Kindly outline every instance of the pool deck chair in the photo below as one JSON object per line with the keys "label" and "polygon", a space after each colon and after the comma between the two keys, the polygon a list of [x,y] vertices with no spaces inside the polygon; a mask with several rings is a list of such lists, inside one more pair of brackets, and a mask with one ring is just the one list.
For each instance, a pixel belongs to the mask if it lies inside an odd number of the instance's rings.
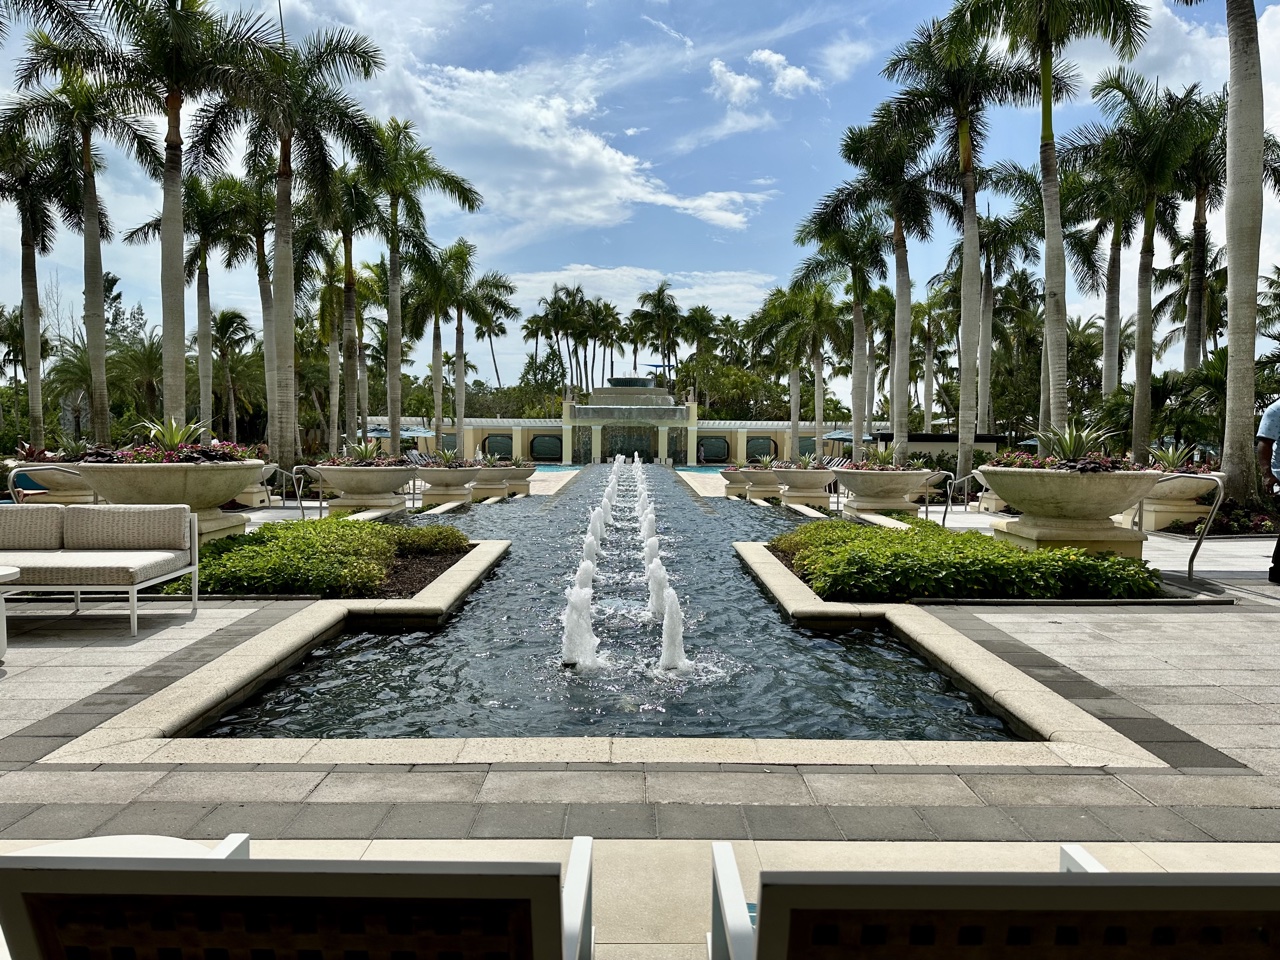
{"label": "pool deck chair", "polygon": [[1250,960],[1280,956],[1280,874],[1108,873],[1080,847],[1063,848],[1059,873],[861,872],[761,872],[757,922],[754,927],[730,844],[713,843],[712,928],[707,940],[710,960],[829,960],[852,958],[911,960],[966,958],[973,960],[1051,960],[1058,957],[1116,960],[1167,958],[1174,960]]}
{"label": "pool deck chair", "polygon": [[0,856],[0,918],[13,960],[205,960],[218,956],[232,960],[427,960],[505,957],[511,960],[590,960],[595,951],[591,919],[591,838],[574,838],[562,889],[560,863],[196,859]]}

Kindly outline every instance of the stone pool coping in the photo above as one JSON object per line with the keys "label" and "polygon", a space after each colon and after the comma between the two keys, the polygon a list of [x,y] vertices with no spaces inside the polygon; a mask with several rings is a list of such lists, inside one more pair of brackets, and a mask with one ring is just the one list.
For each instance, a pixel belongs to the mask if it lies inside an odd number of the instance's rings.
{"label": "stone pool coping", "polygon": [[[1006,719],[1017,733],[1039,740],[1070,765],[1167,766],[1164,762],[1126,736],[922,608],[908,604],[854,604],[825,602],[769,550],[766,543],[736,542],[733,547],[753,575],[791,618],[805,627],[826,628],[886,624],[895,635],[963,688],[974,693],[989,709]],[[1012,760],[990,759],[983,763],[1016,763]],[[986,744],[995,750],[1014,744]],[[1099,764],[1098,753],[1113,755]]]}
{"label": "stone pool coping", "polygon": [[821,606],[809,612],[828,623],[884,622],[954,676],[977,678],[971,686],[991,693],[996,710],[1015,719],[1014,727],[1038,740],[1031,742],[949,741],[834,741],[830,740],[594,737],[552,738],[355,739],[257,738],[198,739],[187,736],[289,669],[311,649],[340,632],[348,621],[438,624],[478,586],[509,549],[509,541],[478,541],[476,548],[412,600],[317,601],[70,742],[35,763],[186,764],[502,764],[517,763],[636,764],[640,763],[805,764],[848,768],[878,766],[992,766],[1058,768],[1154,768],[1168,765],[1130,740],[976,644],[928,612],[911,607],[824,605],[802,583],[798,592],[770,567],[769,560],[799,584],[771,554],[759,564],[771,584],[788,596],[787,612]]}

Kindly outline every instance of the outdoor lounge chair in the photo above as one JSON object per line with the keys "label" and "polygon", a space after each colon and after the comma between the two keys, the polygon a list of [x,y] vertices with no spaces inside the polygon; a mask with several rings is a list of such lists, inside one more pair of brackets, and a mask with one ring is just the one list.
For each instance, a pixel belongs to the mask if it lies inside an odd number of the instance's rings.
{"label": "outdoor lounge chair", "polygon": [[14,960],[211,960],[351,960],[422,960],[506,957],[515,960],[589,960],[595,952],[591,916],[591,837],[574,838],[562,891],[560,863],[158,859],[0,856],[0,919]]}
{"label": "outdoor lounge chair", "polygon": [[1171,960],[1243,960],[1276,956],[1280,950],[1280,874],[1109,873],[1079,847],[1063,847],[1060,873],[837,872],[761,872],[757,930],[753,924],[730,844],[717,842],[713,846],[712,928],[707,940],[710,960],[817,960],[852,957],[920,960],[962,957],[977,960],[1068,957],[1108,960],[1167,957]]}

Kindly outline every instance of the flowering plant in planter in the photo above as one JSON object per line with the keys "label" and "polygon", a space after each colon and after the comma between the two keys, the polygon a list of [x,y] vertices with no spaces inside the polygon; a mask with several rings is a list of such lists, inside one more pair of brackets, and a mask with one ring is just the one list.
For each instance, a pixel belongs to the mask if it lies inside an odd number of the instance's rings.
{"label": "flowering plant in planter", "polygon": [[322,460],[318,465],[332,467],[410,467],[415,465],[407,456],[392,456],[385,453],[376,441],[367,443],[346,445],[345,455]]}
{"label": "flowering plant in planter", "polygon": [[98,449],[91,451],[82,458],[82,463],[151,464],[192,464],[237,462],[255,459],[255,450],[239,444],[221,443],[206,446],[198,444],[181,444],[171,449],[155,444],[149,444],[129,447],[114,451]]}
{"label": "flowering plant in planter", "polygon": [[1213,474],[1221,467],[1208,459],[1198,463],[1193,461],[1194,447],[1190,446],[1178,447],[1172,445],[1164,448],[1158,447],[1149,448],[1152,458],[1151,468],[1170,473],[1197,475]]}
{"label": "flowering plant in planter", "polygon": [[1052,428],[1034,435],[1040,446],[1046,452],[1043,456],[1017,451],[1002,454],[989,461],[987,466],[1025,469],[1042,469],[1086,474],[1140,471],[1149,469],[1124,456],[1112,456],[1104,452],[1106,442],[1113,434],[1107,430],[1069,425],[1064,428]]}
{"label": "flowering plant in planter", "polygon": [[22,463],[43,464],[77,463],[83,460],[90,451],[90,445],[85,441],[66,441],[58,451],[50,451],[19,440],[16,449],[15,460]]}

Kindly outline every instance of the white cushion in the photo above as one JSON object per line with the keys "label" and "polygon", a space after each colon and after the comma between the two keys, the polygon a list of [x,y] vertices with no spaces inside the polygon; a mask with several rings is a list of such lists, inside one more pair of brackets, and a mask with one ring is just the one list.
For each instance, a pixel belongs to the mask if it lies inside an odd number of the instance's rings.
{"label": "white cushion", "polygon": [[5,586],[12,588],[27,584],[46,586],[130,586],[176,571],[189,564],[190,552],[171,550],[63,550],[59,551],[0,551],[0,566],[18,567],[21,572],[17,580],[7,582]]}
{"label": "white cushion", "polygon": [[0,506],[0,550],[57,550],[63,547],[64,517],[64,507],[60,504],[21,504]]}
{"label": "white cushion", "polygon": [[177,550],[190,548],[189,509],[186,505],[70,505],[66,509],[62,546],[70,550]]}

